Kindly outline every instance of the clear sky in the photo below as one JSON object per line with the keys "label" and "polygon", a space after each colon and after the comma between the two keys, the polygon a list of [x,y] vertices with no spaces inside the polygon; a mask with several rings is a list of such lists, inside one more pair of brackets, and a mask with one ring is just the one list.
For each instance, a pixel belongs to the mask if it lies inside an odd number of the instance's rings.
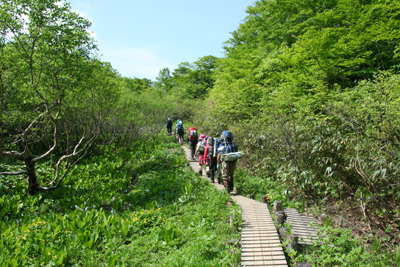
{"label": "clear sky", "polygon": [[172,71],[182,62],[192,63],[203,56],[212,55],[218,57],[224,57],[222,45],[231,37],[230,33],[237,29],[246,16],[247,7],[253,5],[255,0],[109,0],[65,0],[70,3],[73,11],[77,12],[92,22],[91,30],[96,41],[97,39],[102,61],[108,61],[124,77],[148,78],[154,80],[162,68],[167,67]]}

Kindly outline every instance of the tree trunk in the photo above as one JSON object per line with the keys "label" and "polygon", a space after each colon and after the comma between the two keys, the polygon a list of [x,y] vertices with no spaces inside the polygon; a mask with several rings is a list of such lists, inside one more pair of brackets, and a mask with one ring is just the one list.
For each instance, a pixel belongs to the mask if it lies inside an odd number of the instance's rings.
{"label": "tree trunk", "polygon": [[32,157],[27,157],[29,158],[25,159],[26,169],[28,172],[27,176],[28,188],[28,193],[32,195],[33,194],[34,194],[38,185],[38,178],[37,180],[35,165],[36,163],[32,161]]}

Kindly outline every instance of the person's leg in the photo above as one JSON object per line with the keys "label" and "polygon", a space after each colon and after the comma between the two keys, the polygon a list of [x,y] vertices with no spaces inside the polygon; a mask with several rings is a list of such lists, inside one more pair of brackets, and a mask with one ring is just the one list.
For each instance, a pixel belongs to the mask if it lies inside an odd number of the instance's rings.
{"label": "person's leg", "polygon": [[206,155],[203,157],[205,158],[206,170],[206,174],[209,179],[210,177],[210,158]]}
{"label": "person's leg", "polygon": [[228,193],[233,192],[234,188],[234,181],[233,177],[235,169],[236,169],[236,161],[232,162],[229,162],[227,169],[228,175]]}
{"label": "person's leg", "polygon": [[202,172],[203,158],[204,154],[199,154],[199,172],[200,176],[202,176]]}
{"label": "person's leg", "polygon": [[180,145],[183,145],[183,140],[184,136],[183,138],[183,133],[180,133],[179,136],[179,141]]}
{"label": "person's leg", "polygon": [[213,159],[212,157],[209,161],[210,174],[210,178],[213,184],[215,182],[214,178],[215,176],[215,172],[217,161],[215,157]]}
{"label": "person's leg", "polygon": [[224,186],[228,193],[229,193],[228,188],[229,186],[228,181],[229,177],[228,172],[228,163],[224,161],[220,164],[220,166],[222,175],[223,183]]}
{"label": "person's leg", "polygon": [[215,175],[217,179],[218,184],[223,184],[222,175],[222,168],[220,164],[220,166],[217,170],[217,158],[215,158]]}
{"label": "person's leg", "polygon": [[196,145],[197,143],[193,141],[190,141],[191,156],[193,160],[194,158],[195,151],[196,149]]}

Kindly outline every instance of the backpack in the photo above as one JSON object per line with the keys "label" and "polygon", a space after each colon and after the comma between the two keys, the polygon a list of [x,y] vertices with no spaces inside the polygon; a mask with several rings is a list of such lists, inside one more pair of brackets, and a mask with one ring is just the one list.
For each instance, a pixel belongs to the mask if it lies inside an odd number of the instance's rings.
{"label": "backpack", "polygon": [[207,141],[209,146],[208,156],[212,158],[213,156],[214,158],[214,139],[213,137],[209,137]]}
{"label": "backpack", "polygon": [[242,153],[237,151],[239,150],[238,149],[236,145],[232,142],[233,137],[232,133],[228,131],[224,131],[221,135],[220,145],[218,146],[218,150],[220,150],[221,158],[222,161],[236,161],[242,157]]}
{"label": "backpack", "polygon": [[220,146],[221,142],[219,138],[216,138],[214,139],[215,143],[214,141],[214,146],[218,148]]}
{"label": "backpack", "polygon": [[197,129],[193,127],[189,130],[189,141],[193,140],[197,140],[198,138],[198,136]]}
{"label": "backpack", "polygon": [[221,142],[231,142],[233,139],[233,134],[229,131],[223,131],[220,137]]}
{"label": "backpack", "polygon": [[205,148],[204,140],[203,140],[199,143],[198,147],[198,151],[200,152],[204,152]]}
{"label": "backpack", "polygon": [[225,141],[220,143],[224,146],[223,147],[222,153],[224,154],[228,153],[229,155],[229,153],[238,152],[237,146],[231,141]]}
{"label": "backpack", "polygon": [[183,133],[183,126],[182,122],[179,122],[177,126],[177,132],[179,133]]}

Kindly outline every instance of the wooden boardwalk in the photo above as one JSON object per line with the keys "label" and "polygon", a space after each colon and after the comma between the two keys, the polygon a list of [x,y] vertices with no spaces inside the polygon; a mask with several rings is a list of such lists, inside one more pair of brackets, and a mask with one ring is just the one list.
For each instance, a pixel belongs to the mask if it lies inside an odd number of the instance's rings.
{"label": "wooden boardwalk", "polygon": [[241,196],[232,196],[233,200],[237,202],[242,208],[242,218],[244,222],[242,226],[242,245],[241,266],[277,266],[279,267],[288,266],[285,257],[276,228],[266,204],[264,203]]}
{"label": "wooden boardwalk", "polygon": [[[318,235],[317,222],[315,218],[301,214],[300,215],[296,209],[288,208],[284,208],[284,211],[287,217],[286,220],[287,223],[290,223],[291,230],[299,237],[298,243],[302,245],[311,245],[314,241],[318,240]],[[312,223],[314,227],[311,226]]]}
{"label": "wooden boardwalk", "polygon": [[[241,266],[272,266],[281,267],[288,266],[285,257],[276,228],[272,219],[268,208],[266,204],[240,195],[235,195],[231,197],[236,203],[242,207],[242,218],[244,222],[242,225],[241,242],[242,251],[241,258]],[[190,161],[190,165],[194,171],[198,172],[198,162]],[[183,146],[188,160],[190,156],[190,151],[187,147]],[[220,190],[224,190],[223,186],[217,183],[213,184]],[[203,177],[206,178],[205,171],[203,169]]]}

